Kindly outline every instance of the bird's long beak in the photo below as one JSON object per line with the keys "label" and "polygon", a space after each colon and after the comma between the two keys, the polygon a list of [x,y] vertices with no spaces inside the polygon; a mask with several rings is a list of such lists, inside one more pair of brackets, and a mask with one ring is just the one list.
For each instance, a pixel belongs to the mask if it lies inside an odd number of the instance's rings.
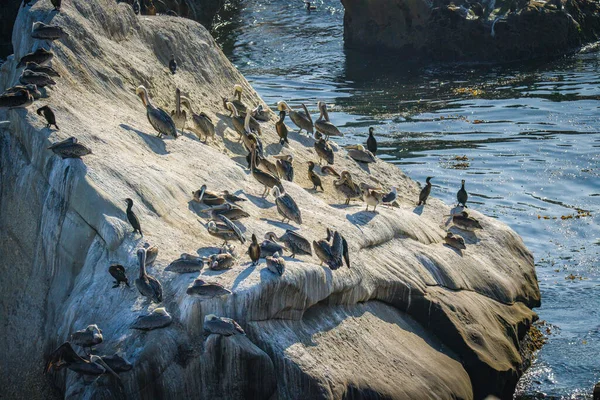
{"label": "bird's long beak", "polygon": [[200,193],[198,202],[201,203],[206,189],[204,188],[202,188]]}

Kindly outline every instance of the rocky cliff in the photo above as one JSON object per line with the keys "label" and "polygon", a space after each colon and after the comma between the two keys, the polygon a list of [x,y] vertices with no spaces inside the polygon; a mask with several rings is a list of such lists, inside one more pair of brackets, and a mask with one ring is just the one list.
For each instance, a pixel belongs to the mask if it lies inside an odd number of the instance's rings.
{"label": "rocky cliff", "polygon": [[444,0],[341,0],[345,8],[344,25],[345,46],[366,51],[386,51],[396,55],[401,59],[415,59],[445,61],[504,62],[554,57],[574,52],[584,45],[600,39],[600,7],[595,0],[553,0],[548,2],[533,0],[486,0],[479,2],[475,0],[457,0],[452,2]]}
{"label": "rocky cliff", "polygon": [[[381,161],[361,167],[336,148],[335,169],[349,170],[358,181],[399,188],[399,207],[365,212],[363,202],[345,206],[332,189],[332,178],[323,175],[325,192],[313,192],[306,173],[306,161],[317,160],[311,139],[291,132],[289,147],[281,149],[274,127],[275,117],[262,125],[266,154],[293,153],[296,180],[283,185],[302,210],[303,223],[297,231],[311,240],[325,237],[326,226],[343,232],[349,244],[352,267],[333,271],[320,265],[316,257],[287,258],[287,272],[278,278],[261,264],[252,267],[242,245],[237,244],[240,259],[230,271],[202,271],[203,279],[222,283],[232,294],[207,301],[185,293],[198,274],[174,274],[164,268],[182,253],[211,254],[222,242],[208,234],[204,216],[190,194],[204,183],[212,190],[226,189],[248,199],[243,207],[251,216],[242,220],[245,235],[284,231],[272,197],[260,198],[263,189],[244,167],[246,154],[220,104],[237,82],[245,88],[243,100],[250,105],[263,102],[221,52],[208,32],[196,21],[164,16],[137,18],[127,4],[115,5],[113,0],[71,0],[58,15],[44,0],[18,12],[13,38],[15,53],[0,69],[0,90],[15,84],[21,71],[15,68],[20,57],[45,44],[29,37],[34,20],[64,26],[70,36],[52,44],[54,68],[63,76],[29,109],[0,110],[0,119],[9,121],[0,132],[0,250],[2,265],[0,300],[2,349],[0,380],[5,398],[47,398],[51,394],[78,399],[141,398],[281,398],[363,399],[368,398],[481,398],[491,393],[509,399],[521,371],[520,343],[536,315],[530,310],[541,302],[532,257],[519,237],[508,227],[473,210],[484,229],[475,233],[463,232],[468,248],[462,253],[442,244],[450,207],[432,198],[424,208],[414,206],[420,188],[397,168]],[[93,349],[97,355],[120,353],[133,364],[132,371],[121,373],[121,389],[109,374],[92,381],[66,369],[43,376],[43,364],[53,349],[89,324],[99,324],[105,341]],[[157,138],[134,88],[146,85],[155,104],[172,110],[176,86],[190,96],[197,111],[205,111],[215,121],[217,138],[207,146],[188,133],[175,140]],[[149,272],[163,283],[164,305],[175,321],[168,327],[146,332],[129,329],[136,318],[155,308],[133,286],[114,288],[107,266],[122,263],[131,282],[138,274],[136,250],[147,241],[161,250]],[[245,329],[247,336],[206,336],[201,322],[208,313],[234,318]],[[47,148],[50,144],[73,135],[94,151],[83,159],[60,159]],[[124,198],[132,198],[145,235],[132,234],[124,212]],[[48,129],[34,110],[45,103],[55,110],[60,131]],[[167,67],[172,50],[180,55],[178,72],[172,76]]]}

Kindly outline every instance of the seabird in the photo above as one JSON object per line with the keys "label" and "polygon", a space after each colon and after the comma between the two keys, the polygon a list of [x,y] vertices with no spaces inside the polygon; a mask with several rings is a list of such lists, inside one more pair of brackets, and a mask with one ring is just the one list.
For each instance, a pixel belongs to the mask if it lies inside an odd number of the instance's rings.
{"label": "seabird", "polygon": [[38,115],[43,116],[46,120],[47,123],[46,128],[51,128],[52,124],[58,130],[60,130],[56,123],[56,119],[54,113],[50,107],[47,105],[37,109],[36,112]]}
{"label": "seabird", "polygon": [[146,108],[148,121],[159,134],[156,136],[162,137],[163,134],[172,136],[176,139],[178,135],[176,127],[174,122],[170,115],[164,110],[154,106],[151,102],[148,96],[147,90],[144,86],[140,86],[136,89],[136,93],[140,98]]}
{"label": "seabird", "polygon": [[285,271],[286,264],[284,259],[283,259],[279,253],[276,253],[272,256],[268,256],[266,257],[266,261],[267,267],[270,271],[279,276],[282,276]]}
{"label": "seabird", "polygon": [[457,198],[458,204],[456,205],[461,205],[461,203],[463,207],[467,207],[466,203],[467,203],[468,198],[468,194],[465,188],[465,179],[461,180],[461,188],[457,193]]}
{"label": "seabird", "polygon": [[177,259],[171,262],[165,269],[166,271],[183,274],[188,273],[195,273],[199,272],[203,269],[204,265],[204,261],[201,257],[189,254],[184,253]]}
{"label": "seabird", "polygon": [[108,270],[110,274],[115,280],[113,288],[119,287],[121,283],[125,283],[127,285],[126,286],[130,287],[128,279],[126,275],[125,269],[122,265],[116,264],[110,266]]}
{"label": "seabird", "polygon": [[[287,230],[282,236],[278,238],[274,232],[267,232],[265,235],[266,238],[275,243],[277,241],[283,242],[288,250],[292,253],[291,257],[295,258],[297,254],[302,255],[307,255],[312,256],[312,252],[310,242],[305,238],[299,234],[291,230]],[[279,253],[283,254],[283,250],[277,250],[271,254]]]}
{"label": "seabird", "polygon": [[367,141],[367,149],[374,155],[376,155],[378,147],[377,141],[373,134],[374,130],[374,128],[373,127],[369,127],[369,135]]}
{"label": "seabird", "polygon": [[426,184],[423,188],[420,193],[419,198],[418,206],[423,205],[425,205],[431,191],[432,185],[430,181],[434,177],[427,177],[426,180]]}
{"label": "seabird", "polygon": [[75,137],[71,137],[69,138],[55,143],[48,147],[52,151],[63,159],[70,158],[81,158],[81,157],[92,153],[91,149],[90,149],[84,145],[79,143]]}
{"label": "seabird", "polygon": [[261,251],[260,246],[258,243],[257,238],[255,234],[252,234],[252,240],[250,245],[248,249],[248,253],[252,262],[252,265],[257,265],[260,258],[260,255]]}
{"label": "seabird", "polygon": [[136,320],[130,327],[130,329],[144,330],[147,331],[155,329],[164,328],[172,323],[172,318],[171,316],[164,307],[158,307],[148,314],[147,315],[139,316]]}
{"label": "seabird", "polygon": [[320,177],[314,172],[314,168],[315,166],[314,162],[310,161],[308,163],[308,176],[310,181],[312,182],[313,186],[312,190],[316,190],[319,186],[323,192],[324,190]]}
{"label": "seabird", "polygon": [[273,186],[273,193],[278,213],[283,217],[283,221],[290,220],[295,222],[300,225],[302,222],[301,212],[298,206],[291,196],[284,191],[282,192],[278,186]]}
{"label": "seabird", "polygon": [[221,285],[217,283],[213,282],[207,282],[201,279],[197,279],[187,288],[186,293],[189,295],[193,295],[205,298],[206,299],[215,298],[213,297],[228,295],[232,293],[231,291],[225,288]]}
{"label": "seabird", "polygon": [[237,322],[230,318],[222,317],[218,317],[213,314],[209,314],[205,316],[204,323],[204,329],[211,334],[217,334],[225,336],[238,335],[245,335],[245,332]]}
{"label": "seabird", "polygon": [[133,200],[129,198],[125,199],[125,201],[127,203],[127,207],[126,212],[127,218],[133,228],[133,233],[139,232],[142,237],[143,235],[140,224],[139,220],[136,215],[132,210],[133,204]]}
{"label": "seabird", "polygon": [[314,130],[314,127],[311,115],[308,111],[307,107],[303,103],[302,106],[305,112],[299,111],[295,111],[290,108],[288,104],[284,101],[280,101],[278,104],[278,111],[286,111],[292,121],[299,129],[298,133],[304,130],[308,133],[313,134]]}
{"label": "seabird", "polygon": [[155,278],[147,274],[145,269],[146,255],[146,249],[140,248],[137,252],[140,272],[139,277],[135,280],[135,284],[141,294],[157,304],[163,301],[163,291],[161,283]]}

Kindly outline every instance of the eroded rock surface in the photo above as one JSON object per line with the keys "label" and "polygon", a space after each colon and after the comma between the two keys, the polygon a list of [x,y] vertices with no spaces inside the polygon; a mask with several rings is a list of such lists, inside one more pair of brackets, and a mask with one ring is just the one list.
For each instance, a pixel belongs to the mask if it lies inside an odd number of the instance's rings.
{"label": "eroded rock surface", "polygon": [[[262,125],[265,154],[294,153],[295,181],[282,184],[302,210],[303,225],[292,227],[310,240],[324,238],[326,226],[342,232],[349,244],[352,267],[333,271],[320,265],[316,257],[287,258],[286,274],[278,278],[262,263],[252,267],[243,247],[237,243],[240,261],[228,271],[203,270],[200,278],[221,284],[233,294],[206,300],[185,293],[198,274],[175,274],[164,269],[183,253],[210,255],[222,242],[207,233],[205,216],[190,195],[204,183],[212,190],[226,189],[248,199],[242,206],[251,216],[242,220],[244,234],[282,233],[289,225],[281,223],[272,197],[260,198],[263,188],[244,168],[246,154],[221,103],[221,96],[231,96],[234,83],[242,84],[245,103],[267,107],[227,59],[201,24],[179,18],[135,16],[129,6],[108,0],[71,0],[58,15],[43,1],[19,12],[13,40],[16,56],[0,67],[0,90],[16,83],[20,72],[15,69],[18,59],[43,44],[28,37],[31,26],[37,20],[64,26],[71,35],[51,47],[56,55],[51,65],[63,75],[44,97],[27,110],[0,111],[0,120],[10,120],[9,128],[0,131],[0,251],[4,273],[0,275],[0,336],[7,339],[1,355],[1,383],[8,398],[44,398],[55,392],[70,398],[228,398],[224,393],[257,398],[377,398],[428,398],[431,392],[442,398],[481,398],[490,393],[509,398],[520,372],[519,342],[530,325],[540,299],[532,256],[514,232],[498,221],[471,210],[485,228],[475,234],[452,230],[465,236],[467,250],[462,254],[443,244],[449,207],[433,197],[424,209],[415,205],[420,188],[397,168],[381,161],[361,167],[337,148],[335,169],[351,171],[356,181],[399,188],[399,208],[378,207],[378,213],[365,212],[363,202],[345,206],[332,188],[332,177],[322,176],[325,192],[313,192],[306,171],[306,161],[317,161],[312,139],[290,132],[290,146],[282,149],[274,127],[275,115]],[[132,371],[121,373],[122,389],[108,375],[90,383],[69,370],[42,376],[45,358],[74,331],[94,323],[102,329],[105,341],[95,348],[96,354],[122,353],[133,365]],[[154,104],[172,111],[176,86],[191,99],[197,112],[205,111],[216,123],[216,140],[206,146],[189,132],[177,139],[158,139],[134,90],[140,83],[147,87]],[[114,288],[108,265],[123,264],[132,283],[138,273],[136,252],[146,241],[159,247],[158,259],[147,271],[163,283],[164,306],[174,320],[168,327],[145,332],[129,329],[136,318],[154,309],[134,286]],[[247,331],[247,336],[206,336],[202,323],[207,313],[233,318]],[[94,151],[83,159],[61,159],[46,149],[51,143],[74,135]],[[145,235],[133,234],[125,216],[125,198],[132,198]],[[54,109],[61,131],[46,129],[44,121],[32,111],[46,103]],[[172,75],[167,67],[173,47],[181,55],[177,74]]]}

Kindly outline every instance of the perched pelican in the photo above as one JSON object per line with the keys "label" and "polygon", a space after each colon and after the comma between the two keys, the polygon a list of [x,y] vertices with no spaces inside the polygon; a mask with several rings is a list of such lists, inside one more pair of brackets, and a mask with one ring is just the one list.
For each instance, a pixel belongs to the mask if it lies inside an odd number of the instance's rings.
{"label": "perched pelican", "polygon": [[252,234],[252,241],[248,249],[248,253],[252,262],[252,265],[257,265],[260,258],[260,246],[258,243],[257,238],[255,234]]}
{"label": "perched pelican", "polygon": [[318,107],[320,111],[320,116],[314,124],[316,130],[326,136],[326,140],[331,136],[343,136],[343,135],[336,126],[332,124],[329,120],[328,113],[326,109],[326,104],[320,100],[318,103]]}
{"label": "perched pelican", "polygon": [[292,110],[289,106],[285,101],[279,101],[278,104],[278,111],[286,111],[292,121],[299,129],[298,133],[304,130],[308,133],[313,134],[314,128],[312,118],[305,104],[302,105],[304,112]]}
{"label": "perched pelican", "polygon": [[223,190],[222,192],[222,196],[228,201],[232,203],[247,201],[247,199],[243,198],[231,193],[227,190]]}
{"label": "perched pelican", "polygon": [[279,276],[282,276],[285,271],[285,267],[286,265],[285,260],[281,257],[280,253],[276,253],[272,256],[268,256],[266,257],[266,261],[267,267],[270,271]]}
{"label": "perched pelican", "polygon": [[210,257],[206,259],[210,269],[212,270],[219,271],[230,269],[234,266],[236,260],[229,252],[223,252],[225,253],[215,254],[211,255]]}
{"label": "perched pelican", "polygon": [[45,87],[49,85],[55,85],[56,83],[51,77],[44,73],[40,72],[34,72],[30,70],[24,70],[19,78],[19,82],[24,85],[33,84],[39,87]]}
{"label": "perched pelican", "polygon": [[374,136],[373,131],[374,133],[374,129],[373,127],[369,127],[369,135],[367,141],[367,148],[374,156],[377,152],[378,146],[376,138]]}
{"label": "perched pelican", "polygon": [[278,176],[288,181],[292,182],[294,177],[293,160],[293,155],[278,155],[273,157],[277,159],[276,164]]}
{"label": "perched pelican", "polygon": [[232,220],[236,220],[249,217],[250,215],[240,207],[236,205],[228,203],[225,203],[221,205],[212,206],[207,209],[201,211],[204,212],[210,212],[211,219],[218,219],[218,215],[222,215]]}
{"label": "perched pelican", "polygon": [[132,210],[133,204],[133,200],[129,198],[128,198],[124,200],[127,204],[127,207],[126,212],[127,218],[133,228],[133,233],[139,232],[142,237],[143,235],[140,224],[139,220],[135,214]]}
{"label": "perched pelican", "polygon": [[365,149],[363,145],[360,144],[356,145],[348,146],[346,147],[348,154],[348,156],[355,160],[355,161],[367,163],[372,163],[376,162],[376,158],[370,151]]}
{"label": "perched pelican", "polygon": [[177,139],[178,133],[174,122],[170,115],[165,111],[154,106],[149,99],[146,88],[143,86],[139,86],[136,90],[136,94],[140,97],[147,111],[147,117],[150,123],[157,132],[160,138],[163,134],[172,136]]}
{"label": "perched pelican", "polygon": [[334,164],[334,153],[332,148],[328,141],[322,138],[321,138],[314,142],[314,148],[316,152],[319,157],[319,165],[321,165],[321,160],[325,160],[329,164]]}
{"label": "perched pelican", "polygon": [[275,235],[273,232],[269,232],[265,235],[265,239],[260,245],[260,258],[264,258],[267,256],[271,256],[279,251],[283,255],[284,247],[277,243],[275,240],[277,240]]}
{"label": "perched pelican", "polygon": [[87,360],[78,355],[73,348],[70,342],[64,342],[64,343],[51,353],[45,367],[45,373],[47,373],[60,370],[65,367],[79,374],[84,375],[98,376],[108,372],[120,380],[117,374],[99,357],[93,355]]}
{"label": "perched pelican", "polygon": [[467,211],[463,211],[459,214],[453,215],[452,220],[453,224],[458,227],[464,230],[484,229],[483,228],[480,223],[476,218],[470,217]]}
{"label": "perched pelican", "polygon": [[465,188],[465,179],[461,180],[461,188],[457,193],[457,198],[458,204],[456,205],[461,205],[461,203],[463,207],[467,207],[466,203],[467,203],[468,198],[468,194]]}
{"label": "perched pelican", "polygon": [[172,54],[169,63],[169,69],[172,74],[172,75],[176,74],[177,66],[177,62],[176,62],[174,54]]}
{"label": "perched pelican", "polygon": [[5,108],[15,108],[22,107],[24,108],[29,106],[34,103],[34,98],[26,89],[20,89],[22,90],[17,90],[13,93],[7,93],[0,95],[0,109]]}
{"label": "perched pelican", "polygon": [[446,244],[458,250],[462,250],[466,249],[464,238],[458,235],[455,235],[451,232],[447,232],[447,234],[444,240]]}
{"label": "perched pelican", "polygon": [[246,240],[241,231],[235,224],[223,215],[219,215],[219,217],[223,223],[217,223],[214,221],[209,221],[207,225],[208,232],[213,236],[223,239],[226,243],[230,240],[234,239],[238,239],[243,245]]}
{"label": "perched pelican", "polygon": [[45,64],[51,61],[54,55],[54,53],[45,49],[40,47],[34,52],[26,55],[22,57],[16,67],[19,68],[26,66],[27,62],[32,62],[36,63],[40,65]]}
{"label": "perched pelican", "polygon": [[313,190],[317,190],[319,186],[323,192],[324,190],[320,177],[314,172],[314,168],[315,166],[314,162],[310,161],[308,163],[308,176],[313,185]]}
{"label": "perched pelican", "polygon": [[278,212],[283,217],[283,221],[288,220],[292,220],[298,224],[302,224],[301,212],[299,208],[296,203],[291,196],[284,191],[282,192],[278,186],[273,186],[273,192]]}
{"label": "perched pelican", "polygon": [[233,88],[234,90],[233,99],[229,100],[242,115],[244,118],[248,107],[242,102],[241,98],[243,91],[243,87],[239,84],[235,84]]}
{"label": "perched pelican", "polygon": [[37,109],[36,112],[38,115],[43,116],[46,120],[47,123],[46,128],[51,128],[52,124],[58,130],[60,130],[56,123],[56,120],[54,112],[52,111],[50,107],[47,105]]}
{"label": "perched pelican", "polygon": [[27,70],[35,72],[43,73],[51,77],[61,77],[61,76],[53,67],[44,65],[40,65],[34,62],[28,62],[27,61],[25,70]]}
{"label": "perched pelican", "polygon": [[187,118],[185,110],[181,110],[181,92],[179,88],[176,88],[175,105],[175,110],[171,110],[171,117],[177,128],[184,132],[186,124]]}
{"label": "perched pelican", "polygon": [[341,174],[341,178],[333,182],[336,191],[346,198],[345,204],[348,205],[351,199],[358,198],[362,197],[362,192],[359,186],[353,182],[351,174],[347,171],[343,171]]}
{"label": "perched pelican", "polygon": [[[344,260],[348,268],[350,268],[350,262],[348,245],[346,239],[336,230],[333,234],[331,248],[333,253],[336,258],[336,262],[338,263],[340,267],[343,265],[342,260]],[[328,228],[328,239],[331,232]]]}
{"label": "perched pelican", "polygon": [[125,268],[122,265],[116,264],[109,266],[109,272],[110,274],[115,280],[113,287],[114,288],[115,288],[119,287],[121,283],[125,283],[127,287],[130,287],[128,279],[125,272]]}
{"label": "perched pelican", "polygon": [[425,205],[428,198],[431,192],[432,185],[430,181],[433,177],[427,177],[426,180],[426,184],[423,188],[420,193],[419,198],[418,206],[423,205]]}
{"label": "perched pelican", "polygon": [[340,174],[332,167],[327,165],[325,166],[321,166],[320,168],[322,173],[326,175],[329,175],[337,177],[338,179],[341,177]]}
{"label": "perched pelican", "polygon": [[231,294],[232,292],[221,285],[217,283],[213,282],[207,282],[201,279],[197,279],[187,288],[186,293],[189,295],[194,295],[208,299],[220,296]]}
{"label": "perched pelican", "polygon": [[97,325],[93,324],[88,326],[84,329],[72,333],[70,339],[70,343],[74,344],[81,347],[85,349],[88,348],[91,350],[93,346],[102,343],[103,339],[102,332]]}
{"label": "perched pelican", "polygon": [[92,153],[91,149],[90,149],[84,145],[79,143],[75,137],[71,137],[62,141],[55,143],[48,147],[52,151],[63,159],[70,158],[81,158],[81,157]]}
{"label": "perched pelican", "polygon": [[283,146],[285,143],[289,144],[288,137],[288,130],[284,122],[286,114],[286,112],[284,111],[280,111],[279,119],[276,123],[276,131],[277,133],[280,138],[279,144]]}
{"label": "perched pelican", "polygon": [[256,167],[256,156],[257,158],[256,149],[256,143],[252,147],[251,168],[251,172],[253,177],[260,183],[265,187],[264,191],[261,196],[265,197],[270,188],[276,186],[282,188],[281,182],[278,178],[267,172],[261,170]]}
{"label": "perched pelican", "polygon": [[382,199],[382,203],[386,204],[390,204],[394,202],[397,198],[397,189],[396,187],[392,187],[390,192],[385,195]]}
{"label": "perched pelican", "polygon": [[[246,112],[241,115],[241,110],[237,108],[234,104],[230,102],[226,102],[226,108],[231,112],[230,116],[232,119],[233,124],[236,131],[240,136],[240,140],[246,135],[251,132],[255,132],[259,135],[263,135],[262,134],[261,128],[258,122],[252,116],[248,116]],[[246,119],[249,121],[246,124]]]}
{"label": "perched pelican", "polygon": [[[266,232],[265,237],[273,242],[279,241],[284,243],[287,249],[292,253],[291,257],[295,258],[296,254],[312,256],[312,252],[310,242],[305,238],[299,234],[291,230],[286,230],[285,234],[278,238],[274,232]],[[279,252],[283,255],[283,250]]]}
{"label": "perched pelican", "polygon": [[225,336],[238,335],[245,335],[245,332],[237,322],[230,318],[222,317],[218,317],[213,314],[209,314],[205,316],[204,323],[204,330],[212,334],[217,334]]}
{"label": "perched pelican", "polygon": [[203,112],[199,114],[194,113],[192,108],[190,99],[184,96],[181,96],[181,103],[186,107],[187,107],[191,114],[192,124],[191,129],[198,137],[202,142],[202,136],[204,136],[204,144],[208,140],[209,136],[212,140],[215,136],[215,127],[212,121],[208,115]]}
{"label": "perched pelican", "polygon": [[154,245],[150,245],[150,244],[146,242],[143,246],[146,250],[146,261],[145,265],[148,266],[152,265],[155,261],[157,257],[159,252],[158,247]]}
{"label": "perched pelican", "polygon": [[381,203],[383,198],[386,194],[379,190],[373,189],[369,187],[362,183],[361,183],[359,187],[362,192],[363,196],[363,200],[365,201],[366,205],[366,212],[369,206],[373,206],[373,212],[375,212],[377,205]]}
{"label": "perched pelican", "polygon": [[163,298],[163,293],[162,286],[158,280],[152,276],[148,275],[145,268],[146,258],[146,249],[141,248],[137,251],[140,273],[139,278],[135,279],[135,284],[139,291],[143,296],[147,297],[152,301],[158,303],[162,302]]}
{"label": "perched pelican", "polygon": [[210,206],[225,204],[227,200],[221,195],[215,192],[209,191],[208,192],[207,187],[204,183],[199,190],[192,192],[194,200],[199,203],[203,203]]}
{"label": "perched pelican", "polygon": [[138,317],[134,323],[130,327],[130,329],[135,329],[148,331],[165,327],[172,323],[172,318],[171,316],[164,307],[158,307],[148,314]]}
{"label": "perched pelican", "polygon": [[261,103],[257,107],[252,110],[252,116],[257,120],[265,122],[270,120],[269,112],[267,110],[266,111]]}
{"label": "perched pelican", "polygon": [[68,36],[67,32],[61,27],[57,25],[47,25],[40,21],[33,23],[31,35],[32,38],[36,39],[52,41]]}
{"label": "perched pelican", "polygon": [[340,262],[341,261],[333,251],[331,246],[327,239],[322,239],[317,241],[313,241],[313,248],[322,265],[324,263],[329,266],[330,269],[335,270],[342,266]]}
{"label": "perched pelican", "polygon": [[[18,93],[23,90],[27,92],[32,96],[34,100],[41,99],[41,93],[38,89],[36,85],[32,84],[28,85],[16,85],[6,89],[2,96],[9,95],[14,95]],[[0,107],[4,107],[1,105],[0,103]]]}
{"label": "perched pelican", "polygon": [[204,266],[204,262],[202,258],[197,256],[184,253],[177,259],[171,262],[165,269],[166,271],[183,274],[188,273],[196,273],[201,271]]}

